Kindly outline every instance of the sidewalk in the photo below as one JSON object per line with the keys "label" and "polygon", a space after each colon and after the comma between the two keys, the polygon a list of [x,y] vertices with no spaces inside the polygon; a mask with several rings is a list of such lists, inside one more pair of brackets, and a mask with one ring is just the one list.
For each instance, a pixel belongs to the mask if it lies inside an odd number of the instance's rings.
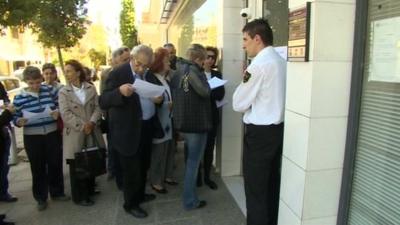
{"label": "sidewalk", "polygon": [[[219,187],[216,191],[211,190],[206,186],[198,188],[199,198],[207,201],[207,206],[202,209],[187,211],[183,210],[181,199],[182,192],[183,166],[181,154],[177,158],[176,176],[181,183],[177,186],[168,186],[169,193],[163,195],[157,193],[157,199],[151,202],[142,205],[144,209],[148,211],[149,217],[142,219],[137,219],[126,213],[122,208],[123,200],[122,192],[118,191],[113,181],[106,181],[106,175],[97,178],[98,186],[102,193],[95,198],[95,205],[91,207],[85,207],[74,205],[72,201],[64,202],[53,202],[49,199],[49,207],[45,211],[39,212],[36,208],[36,203],[33,198],[31,191],[31,175],[28,162],[21,162],[17,165],[12,167],[9,177],[10,185],[10,192],[19,198],[18,202],[14,203],[0,203],[0,213],[7,213],[7,218],[11,221],[15,221],[17,225],[129,225],[241,225],[245,225],[245,219],[241,211],[228,191],[225,185],[219,177],[215,179]],[[70,195],[70,191],[68,169],[64,167],[66,194]],[[154,193],[149,187],[148,192]]]}

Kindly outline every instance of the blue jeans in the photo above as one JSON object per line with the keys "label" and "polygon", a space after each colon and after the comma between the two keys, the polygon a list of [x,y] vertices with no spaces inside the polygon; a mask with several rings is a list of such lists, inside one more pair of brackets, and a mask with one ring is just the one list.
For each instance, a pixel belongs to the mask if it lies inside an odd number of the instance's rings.
{"label": "blue jeans", "polygon": [[5,198],[9,195],[8,190],[9,185],[8,180],[9,167],[8,163],[10,152],[11,139],[10,138],[8,134],[7,137],[4,138],[4,146],[5,148],[2,154],[3,154],[0,158],[0,198]]}
{"label": "blue jeans", "polygon": [[203,156],[207,138],[207,132],[203,133],[182,133],[182,134],[187,145],[187,157],[185,174],[184,179],[183,204],[185,209],[189,210],[195,208],[199,205],[199,201],[196,192],[196,184],[198,169],[201,160]]}

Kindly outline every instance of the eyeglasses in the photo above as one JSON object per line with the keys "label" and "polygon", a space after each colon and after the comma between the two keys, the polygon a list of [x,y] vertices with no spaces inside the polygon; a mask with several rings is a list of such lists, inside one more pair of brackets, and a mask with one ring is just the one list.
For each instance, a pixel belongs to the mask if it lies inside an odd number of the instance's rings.
{"label": "eyeglasses", "polygon": [[216,58],[216,56],[214,55],[207,55],[207,59],[211,58],[211,59],[215,60]]}
{"label": "eyeglasses", "polygon": [[146,64],[141,62],[136,59],[134,59],[134,66],[139,68],[139,67],[145,70],[149,68],[149,65]]}

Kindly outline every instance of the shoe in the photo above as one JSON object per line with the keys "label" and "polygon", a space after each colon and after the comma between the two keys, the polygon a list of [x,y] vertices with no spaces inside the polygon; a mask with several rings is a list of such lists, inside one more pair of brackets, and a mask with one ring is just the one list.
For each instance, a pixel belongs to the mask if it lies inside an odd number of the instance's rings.
{"label": "shoe", "polygon": [[210,180],[206,180],[204,183],[211,189],[214,190],[218,189],[218,187],[216,183],[214,181]]}
{"label": "shoe", "polygon": [[48,201],[38,201],[38,203],[37,207],[38,211],[42,211],[46,209],[48,205],[47,202]]}
{"label": "shoe", "polygon": [[156,196],[153,194],[144,194],[144,197],[142,202],[147,202],[152,201],[156,199]]}
{"label": "shoe", "polygon": [[128,213],[137,218],[144,218],[148,216],[148,213],[140,207],[138,206],[134,207],[130,209],[126,210],[124,210]]}
{"label": "shoe", "polygon": [[7,202],[9,203],[18,201],[18,198],[9,194],[5,195],[7,196],[0,197],[0,201],[3,202]]}
{"label": "shoe", "polygon": [[98,195],[102,192],[100,190],[96,189],[95,188],[91,194],[92,195]]}
{"label": "shoe", "polygon": [[77,205],[84,206],[90,206],[94,205],[94,201],[90,200],[92,199],[86,199],[88,200],[84,200],[76,203]]}
{"label": "shoe", "polygon": [[195,209],[199,209],[205,207],[207,205],[206,201],[202,200],[200,201],[199,202],[199,203],[197,207],[195,207]]}
{"label": "shoe", "polygon": [[1,220],[0,225],[15,225],[15,223],[13,222],[2,221]]}
{"label": "shoe", "polygon": [[52,200],[55,201],[69,201],[71,198],[69,196],[63,195],[59,195],[61,196],[52,197]]}
{"label": "shoe", "polygon": [[0,214],[0,221],[3,221],[5,219],[6,215],[4,214]]}
{"label": "shoe", "polygon": [[173,180],[165,180],[164,182],[169,185],[174,186],[178,185],[179,183]]}
{"label": "shoe", "polygon": [[168,193],[167,189],[163,188],[160,189],[153,185],[150,185],[152,189],[158,193],[163,194],[164,194]]}

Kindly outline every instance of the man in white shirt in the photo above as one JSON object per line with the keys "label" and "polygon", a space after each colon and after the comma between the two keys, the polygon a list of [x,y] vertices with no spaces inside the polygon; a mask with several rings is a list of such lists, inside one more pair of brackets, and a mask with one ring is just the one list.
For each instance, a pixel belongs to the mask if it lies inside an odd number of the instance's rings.
{"label": "man in white shirt", "polygon": [[283,139],[283,126],[285,95],[286,73],[286,63],[272,47],[273,41],[273,34],[268,22],[262,19],[256,19],[246,24],[243,29],[243,47],[252,61],[246,70],[241,83],[234,92],[233,99],[233,107],[235,111],[244,113],[243,120],[245,124],[243,162],[243,168],[247,213],[247,225],[276,225],[277,221],[279,201],[280,177],[280,173]]}

